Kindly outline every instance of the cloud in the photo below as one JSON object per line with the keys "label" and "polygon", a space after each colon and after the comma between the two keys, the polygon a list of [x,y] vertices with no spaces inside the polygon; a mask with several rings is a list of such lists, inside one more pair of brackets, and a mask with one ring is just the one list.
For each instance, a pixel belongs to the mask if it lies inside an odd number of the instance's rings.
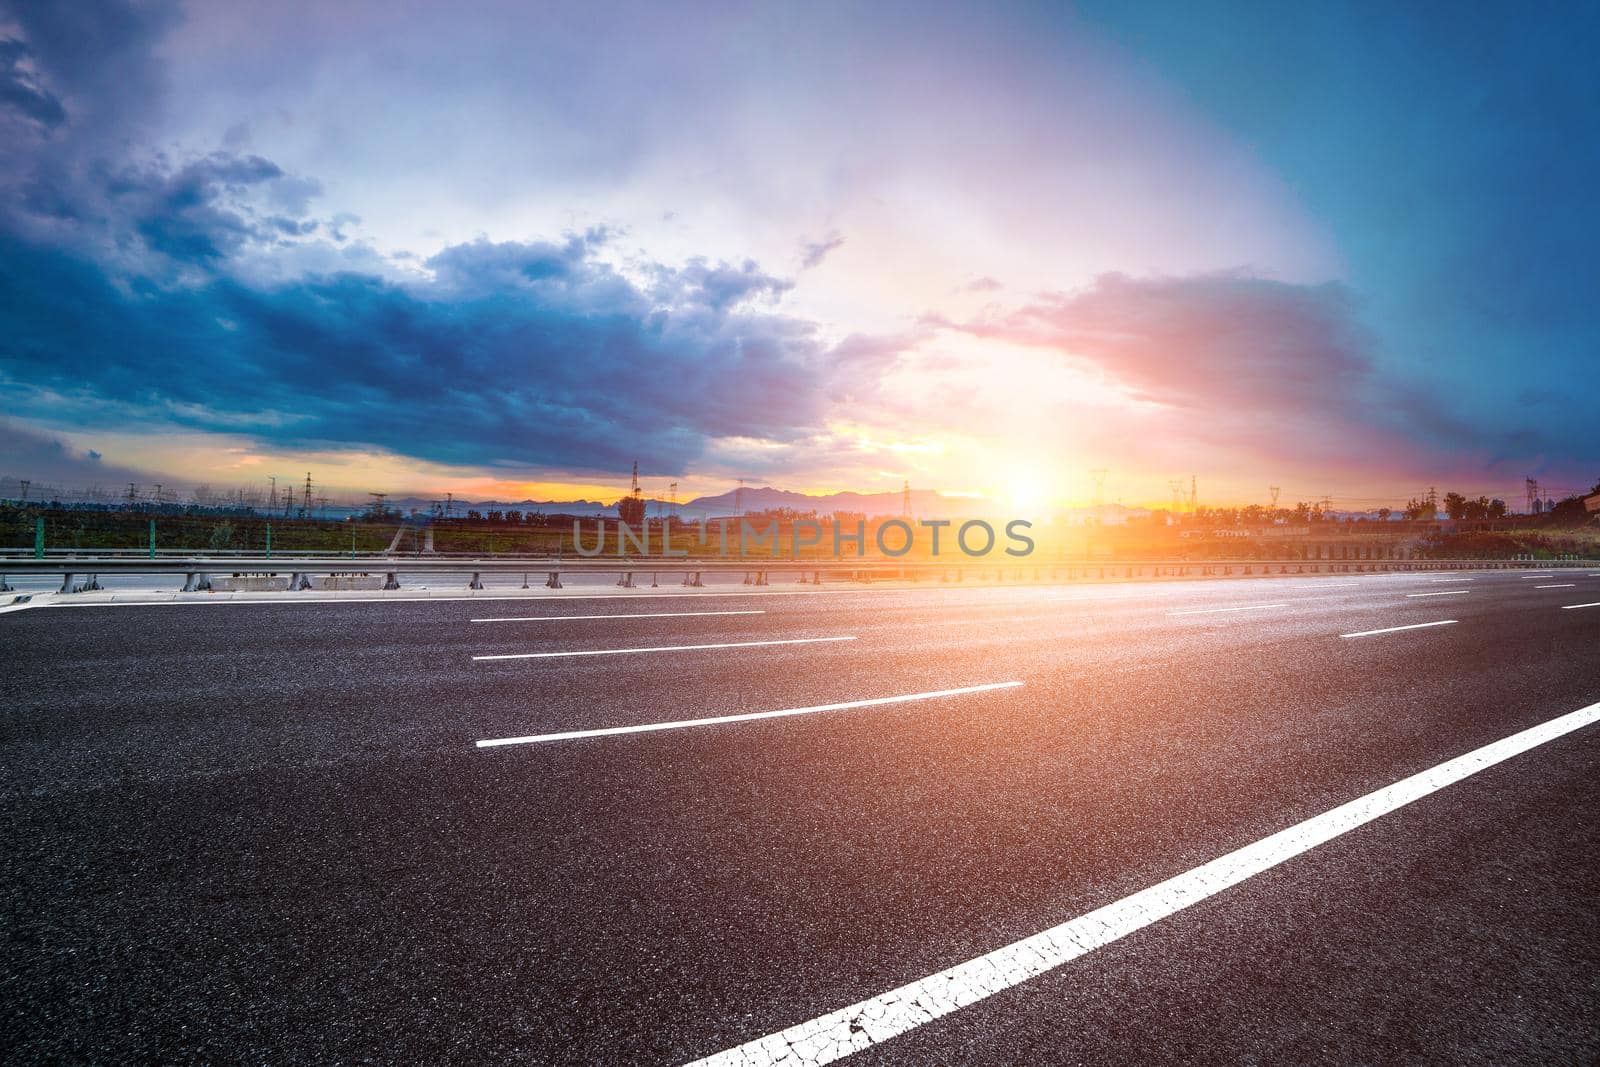
{"label": "cloud", "polygon": [[46,129],[58,127],[65,121],[66,113],[58,98],[41,86],[37,77],[27,66],[31,52],[25,43],[14,38],[0,38],[0,109],[10,110]]}
{"label": "cloud", "polygon": [[1296,462],[1381,461],[1392,467],[1404,459],[1515,447],[1497,431],[1468,426],[1406,384],[1385,378],[1376,369],[1377,340],[1361,321],[1361,301],[1342,284],[1301,285],[1228,272],[1181,277],[1138,278],[1108,273],[1080,291],[1042,294],[1031,303],[956,326],[965,333],[1054,350],[1073,365],[1099,375],[1133,403],[1155,408],[1168,434],[1247,452],[1275,452]]}
{"label": "cloud", "polygon": [[[275,285],[253,285],[218,271],[197,284],[169,284],[143,276],[119,277],[83,256],[4,235],[0,248],[0,277],[8,297],[0,304],[0,368],[16,395],[41,405],[103,406],[100,418],[239,432],[282,443],[381,448],[438,462],[613,471],[638,457],[651,472],[680,472],[718,436],[794,442],[819,420],[826,351],[810,323],[745,305],[773,297],[787,286],[749,263],[736,266],[695,260],[680,268],[652,265],[647,287],[628,280],[602,258],[603,238],[591,233],[559,242],[477,242],[449,247],[425,263],[433,278],[403,284],[362,273],[319,274]],[[231,226],[205,214],[207,238],[163,240],[162,249],[205,265],[226,248],[214,238]],[[189,233],[167,218],[162,235]],[[176,214],[185,218],[200,202],[185,201]]]}
{"label": "cloud", "polygon": [[843,245],[846,239],[837,233],[833,233],[820,242],[807,242],[802,244],[802,256],[800,270],[810,270],[820,265],[830,253]]}
{"label": "cloud", "polygon": [[1177,407],[1235,411],[1332,402],[1345,407],[1372,369],[1367,350],[1373,341],[1359,325],[1355,295],[1340,284],[1302,286],[1231,273],[1177,278],[1136,278],[1108,273],[1082,292],[1049,294],[975,330],[1015,341],[1046,345],[1106,371],[1139,398]]}
{"label": "cloud", "polygon": [[[33,107],[46,98],[56,101],[56,108],[43,105],[48,112],[58,111],[72,135],[57,142],[61,148],[103,155],[143,130],[148,118],[159,108],[165,88],[165,67],[156,56],[156,45],[182,17],[176,3],[165,0],[131,3],[120,0],[87,0],[66,4],[44,4],[18,0],[3,0],[0,9],[22,34],[10,43],[23,45],[30,73],[25,84],[33,91]],[[8,97],[4,102],[19,106]]]}
{"label": "cloud", "polygon": [[108,485],[115,486],[125,481],[143,479],[146,474],[105,462],[101,453],[93,449],[79,450],[57,436],[39,432],[0,418],[0,479],[13,483],[25,477],[41,487],[47,485],[55,489],[79,489]]}

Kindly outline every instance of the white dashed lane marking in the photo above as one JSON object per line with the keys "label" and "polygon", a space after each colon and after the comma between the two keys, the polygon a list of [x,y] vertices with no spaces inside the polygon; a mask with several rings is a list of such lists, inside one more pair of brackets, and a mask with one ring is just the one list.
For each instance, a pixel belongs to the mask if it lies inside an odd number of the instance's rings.
{"label": "white dashed lane marking", "polygon": [[1437,621],[1383,628],[1365,631],[1341,634],[1341,638],[1358,638],[1390,633],[1456,624],[1458,620],[1441,620]]}
{"label": "white dashed lane marking", "polygon": [[1283,607],[1287,606],[1286,602],[1273,603],[1232,607],[1202,609],[1194,609],[1165,612],[1169,616],[1178,616],[1260,610]]}
{"label": "white dashed lane marking", "polygon": [[513,660],[674,652],[808,644],[857,640],[854,635],[809,638],[713,643],[676,646],[662,646],[610,649],[479,655],[471,657],[475,661]]}
{"label": "white dashed lane marking", "polygon": [[475,747],[483,748],[659,731],[770,719],[944,698],[1018,687],[1022,685],[1022,681],[1006,681],[958,688],[805,707],[629,726],[570,731],[537,735],[478,740]]}

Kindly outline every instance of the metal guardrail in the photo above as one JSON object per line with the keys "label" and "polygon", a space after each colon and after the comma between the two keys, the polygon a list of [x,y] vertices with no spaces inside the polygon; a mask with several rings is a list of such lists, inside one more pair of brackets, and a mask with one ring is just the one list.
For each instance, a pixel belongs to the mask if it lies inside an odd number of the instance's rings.
{"label": "metal guardrail", "polygon": [[289,575],[289,590],[308,589],[311,575],[384,575],[384,590],[400,590],[402,576],[426,573],[470,575],[468,589],[482,589],[482,575],[523,574],[526,589],[529,575],[544,574],[544,587],[562,588],[562,575],[617,574],[619,587],[636,588],[635,575],[650,576],[654,586],[662,576],[677,576],[684,586],[701,587],[706,574],[743,573],[744,584],[766,586],[771,574],[797,574],[800,582],[819,585],[825,581],[918,580],[1020,582],[1096,581],[1310,574],[1382,573],[1432,571],[1597,568],[1600,562],[1580,560],[1232,560],[1228,561],[1055,559],[910,561],[837,558],[600,558],[295,555],[290,557],[212,555],[159,556],[103,554],[0,559],[0,591],[8,590],[4,575],[61,575],[63,593],[100,589],[99,575],[184,575],[184,592],[210,589],[212,575]]}

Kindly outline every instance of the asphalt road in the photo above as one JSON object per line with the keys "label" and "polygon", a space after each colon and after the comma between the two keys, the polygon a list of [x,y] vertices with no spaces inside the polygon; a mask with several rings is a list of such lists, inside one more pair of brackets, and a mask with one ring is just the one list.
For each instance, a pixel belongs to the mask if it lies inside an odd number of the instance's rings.
{"label": "asphalt road", "polygon": [[[0,617],[0,825],[4,1060],[15,1063],[130,1061],[684,1063],[776,1033],[1025,939],[1436,765],[1600,701],[1600,572],[1494,573],[1074,586],[626,594],[525,600],[37,608]],[[1055,968],[856,1054],[855,1061],[891,1063],[1412,1062],[1592,1062],[1600,1058],[1600,723],[1538,745]],[[481,748],[487,740],[817,707],[1005,682],[1009,688],[683,728]],[[643,649],[681,650],[512,659],[473,657]]]}

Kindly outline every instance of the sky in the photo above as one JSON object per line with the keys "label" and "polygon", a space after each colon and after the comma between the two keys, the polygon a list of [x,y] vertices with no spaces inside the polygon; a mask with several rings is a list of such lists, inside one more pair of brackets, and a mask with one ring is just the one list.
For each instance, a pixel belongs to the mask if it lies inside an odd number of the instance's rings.
{"label": "sky", "polygon": [[1401,502],[1431,485],[1520,501],[1524,476],[1570,491],[1600,478],[1600,302],[1595,299],[1600,171],[1600,5],[1308,3],[854,4],[193,3],[86,0],[69,4],[0,3],[0,472],[59,485],[259,485],[314,476],[331,495],[386,491],[523,499],[615,498],[636,460],[648,492],[719,493],[739,478],[801,491],[934,489],[1032,508],[1087,503],[1103,469],[1107,499],[1162,504],[1172,479],[1195,477],[1203,504],[1332,498],[1346,508]]}

